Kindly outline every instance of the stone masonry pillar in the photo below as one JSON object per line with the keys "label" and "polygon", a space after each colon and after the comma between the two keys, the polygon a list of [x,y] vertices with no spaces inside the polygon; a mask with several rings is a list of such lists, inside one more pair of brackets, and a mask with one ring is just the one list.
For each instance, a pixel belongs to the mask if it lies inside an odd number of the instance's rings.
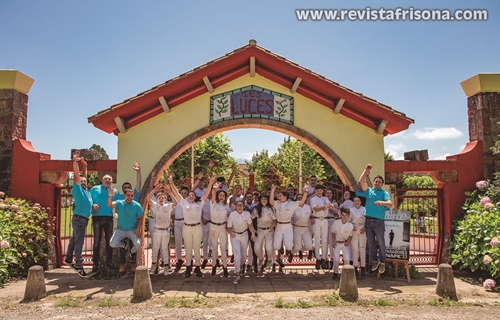
{"label": "stone masonry pillar", "polygon": [[485,179],[492,179],[494,172],[500,171],[500,155],[493,156],[491,148],[499,137],[500,133],[500,73],[480,73],[462,82],[461,85],[467,97],[469,128],[469,141],[481,140],[483,144],[484,169]]}
{"label": "stone masonry pillar", "polygon": [[10,185],[12,169],[13,147],[13,141],[16,139],[26,139],[27,118],[28,104],[28,93],[34,81],[35,80],[18,71],[14,70],[0,70],[0,190],[10,194]]}

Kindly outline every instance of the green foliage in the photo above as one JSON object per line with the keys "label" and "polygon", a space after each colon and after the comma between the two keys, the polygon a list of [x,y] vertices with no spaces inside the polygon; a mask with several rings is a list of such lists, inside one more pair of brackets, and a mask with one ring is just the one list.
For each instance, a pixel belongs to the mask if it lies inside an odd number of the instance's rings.
{"label": "green foliage", "polygon": [[388,152],[384,152],[384,160],[387,161],[394,161],[394,159],[393,155]]}
{"label": "green foliage", "polygon": [[[299,175],[299,141],[290,137],[286,137],[274,155],[270,156],[268,150],[263,150],[255,153],[250,161],[246,161],[249,172],[255,173],[255,182],[257,189],[264,191],[274,183],[282,187],[292,184],[293,186],[298,187]],[[307,145],[302,143],[300,147],[302,152],[302,168],[303,182],[305,183],[308,177],[312,175],[317,176],[319,180],[326,179],[329,181],[335,181],[340,183],[340,180],[332,167],[312,148]]]}
{"label": "green foliage", "polygon": [[40,265],[47,268],[49,248],[53,238],[52,234],[48,231],[50,227],[54,227],[52,223],[48,219],[48,215],[45,208],[41,208],[38,204],[33,205],[28,201],[20,199],[8,198],[0,200],[0,235],[3,246],[0,249],[0,286],[10,278],[15,277],[26,277],[30,267],[34,265]]}
{"label": "green foliage", "polygon": [[[104,148],[99,145],[95,144],[94,144],[88,149],[94,153],[94,160],[109,160],[109,156]],[[89,172],[87,178],[87,185],[89,189],[93,187],[93,186],[100,185],[101,183],[97,172]]]}
{"label": "green foliage", "polygon": [[393,302],[389,300],[385,299],[379,299],[375,301],[375,305],[378,306],[394,306],[397,305]]}
{"label": "green foliage", "polygon": [[[451,242],[452,258],[451,265],[458,265],[460,269],[469,269],[473,272],[480,270],[489,272],[493,278],[500,279],[500,274],[499,270],[500,264],[500,245],[493,247],[490,243],[494,237],[500,237],[500,211],[497,205],[487,209],[480,205],[479,200],[470,205],[463,219],[458,221],[455,228],[455,233]],[[486,255],[492,258],[492,262],[487,264],[483,261]]]}
{"label": "green foliage", "polygon": [[[209,172],[209,161],[212,160],[216,163],[213,169],[213,174],[216,176],[226,176],[226,181],[231,172],[231,165],[236,164],[236,160],[229,155],[233,151],[230,140],[222,133],[217,133],[198,142],[194,146],[194,169],[195,175],[202,171],[203,171],[206,176]],[[178,180],[187,177],[191,177],[191,148],[188,148],[175,160],[171,166],[171,168],[175,174],[174,179]]]}
{"label": "green foliage", "polygon": [[83,307],[83,304],[81,300],[68,296],[62,300],[56,303],[55,306],[58,307],[69,307],[74,308]]}
{"label": "green foliage", "polygon": [[427,232],[432,233],[436,232],[437,222],[432,219],[431,216],[436,216],[437,212],[437,190],[436,192],[437,184],[432,179],[429,174],[405,174],[399,186],[400,188],[415,189],[420,189],[418,190],[407,190],[398,192],[398,209],[411,212],[413,218],[425,217],[427,223],[434,222],[433,227],[429,225],[429,229]]}

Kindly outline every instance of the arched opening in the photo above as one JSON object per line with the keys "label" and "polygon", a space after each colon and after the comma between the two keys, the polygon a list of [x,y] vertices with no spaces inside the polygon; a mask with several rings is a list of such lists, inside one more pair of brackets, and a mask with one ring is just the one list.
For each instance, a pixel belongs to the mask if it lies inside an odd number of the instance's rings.
{"label": "arched opening", "polygon": [[[255,128],[280,132],[303,142],[315,150],[335,169],[343,184],[352,190],[354,185],[356,184],[356,180],[349,169],[343,161],[331,148],[316,137],[308,132],[292,125],[267,119],[255,118],[245,118],[241,119],[236,119],[217,123],[203,128],[192,133],[181,140],[171,148],[158,160],[153,169],[159,172],[169,167],[178,156],[197,142],[216,133],[237,129],[248,128]],[[148,187],[152,178],[150,172],[141,190],[141,198],[145,197],[148,191]],[[156,177],[159,179],[160,175]]]}

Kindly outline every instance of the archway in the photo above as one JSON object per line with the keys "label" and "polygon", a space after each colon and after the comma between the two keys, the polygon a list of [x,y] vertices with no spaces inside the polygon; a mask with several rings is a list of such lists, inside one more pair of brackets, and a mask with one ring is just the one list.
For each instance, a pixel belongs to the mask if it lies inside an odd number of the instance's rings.
{"label": "archway", "polygon": [[[331,148],[316,137],[302,129],[286,123],[277,123],[273,120],[258,118],[249,118],[245,119],[238,119],[222,122],[205,127],[189,135],[180,141],[166,152],[156,164],[153,169],[159,172],[170,166],[175,159],[183,152],[197,142],[213,134],[230,130],[244,128],[256,128],[277,131],[293,137],[305,143],[311,147],[327,160],[327,161],[335,170],[344,184],[351,187],[355,185],[357,181],[354,176],[344,162]],[[141,198],[147,194],[151,178],[151,174],[149,174],[141,190]]]}

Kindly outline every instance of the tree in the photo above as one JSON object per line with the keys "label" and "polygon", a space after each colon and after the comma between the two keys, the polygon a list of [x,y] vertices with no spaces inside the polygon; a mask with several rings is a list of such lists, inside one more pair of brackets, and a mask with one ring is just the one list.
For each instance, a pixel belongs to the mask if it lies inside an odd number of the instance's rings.
{"label": "tree", "polygon": [[[291,184],[298,188],[299,174],[299,141],[290,137],[286,137],[274,155],[270,156],[268,151],[264,150],[255,153],[250,161],[246,161],[249,172],[255,173],[255,179],[256,187],[264,191],[273,183],[278,184],[283,187]],[[309,176],[314,175],[321,179],[331,180],[340,183],[340,180],[334,170],[323,157],[321,157],[314,149],[303,143],[301,147],[302,155],[302,175],[305,181]]]}
{"label": "tree", "polygon": [[[90,151],[94,153],[94,160],[109,160],[109,156],[104,148],[99,145],[95,144],[93,144],[89,149]],[[89,189],[96,185],[102,184],[98,176],[98,172],[89,172],[87,178],[87,185]]]}
{"label": "tree", "polygon": [[[233,150],[231,147],[231,141],[222,133],[217,133],[198,142],[194,145],[194,169],[195,175],[200,172],[203,171],[206,176],[209,172],[209,161],[212,160],[216,163],[213,169],[213,174],[216,176],[225,176],[227,178],[231,172],[231,167],[233,164],[237,164],[235,158],[229,155]],[[177,180],[192,176],[191,175],[191,148],[189,148],[176,159],[174,161],[171,167]]]}
{"label": "tree", "polygon": [[385,152],[384,150],[384,160],[387,161],[394,161],[394,156],[389,152]]}

